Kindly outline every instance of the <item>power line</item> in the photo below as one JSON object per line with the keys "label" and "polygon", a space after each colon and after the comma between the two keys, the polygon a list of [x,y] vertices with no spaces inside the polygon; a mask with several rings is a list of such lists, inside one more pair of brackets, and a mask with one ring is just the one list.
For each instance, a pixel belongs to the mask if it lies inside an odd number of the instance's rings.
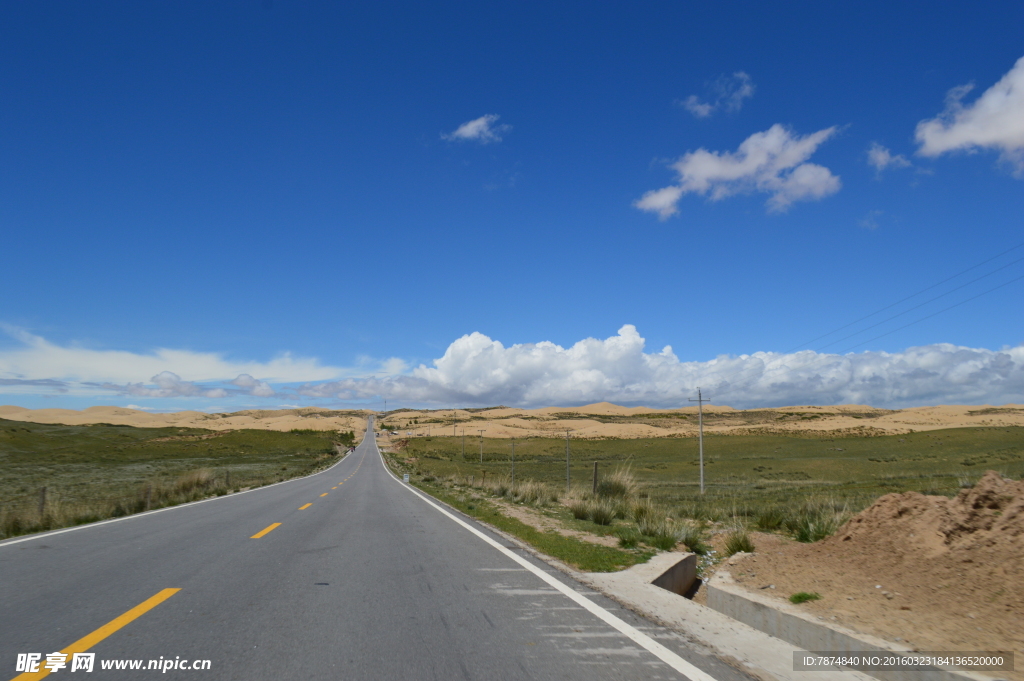
{"label": "power line", "polygon": [[799,349],[847,328],[887,310],[956,278],[966,273],[1001,257],[1006,254],[1024,246],[1024,241],[1000,253],[940,281],[900,300],[879,309],[867,315],[810,340],[800,344],[782,354],[789,354]]}
{"label": "power line", "polygon": [[949,306],[931,314],[909,323],[851,347],[838,354],[843,354],[855,348],[896,332],[910,326],[926,320],[953,308],[957,307],[1022,279],[1024,279],[1024,275],[1022,275],[974,296]]}
{"label": "power line", "polygon": [[[959,272],[896,302],[886,306],[870,314],[787,351],[781,354],[787,355],[802,347],[860,322],[954,279],[968,272],[984,265],[1023,246],[1023,242],[988,259]],[[838,353],[840,355],[884,337],[969,302],[1024,278],[1023,275],[921,318],[862,342],[856,344]],[[881,321],[819,348],[816,352],[871,329],[974,283],[1023,260],[1021,258],[974,279],[931,299]],[[748,367],[744,366],[736,370],[717,378],[716,383],[720,386],[726,381],[746,371]],[[796,370],[794,368],[783,371],[782,376]]]}
{"label": "power line", "polygon": [[965,283],[946,292],[934,297],[915,306],[887,318],[870,326],[864,328],[819,348],[817,352],[864,332],[926,305],[985,278],[1024,260],[1024,258],[1021,258]]}

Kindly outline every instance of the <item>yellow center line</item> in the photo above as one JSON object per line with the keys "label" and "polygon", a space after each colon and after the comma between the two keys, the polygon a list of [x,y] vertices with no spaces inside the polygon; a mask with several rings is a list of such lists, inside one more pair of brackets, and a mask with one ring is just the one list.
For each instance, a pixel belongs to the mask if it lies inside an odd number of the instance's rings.
{"label": "yellow center line", "polygon": [[251,538],[256,539],[261,538],[275,529],[281,525],[281,523],[273,523],[266,528],[251,537]]}
{"label": "yellow center line", "polygon": [[330,493],[326,492],[322,494],[321,493],[320,497],[323,497],[328,495]]}
{"label": "yellow center line", "polygon": [[300,509],[297,510],[304,510],[312,505],[312,503],[308,503],[298,508]]}
{"label": "yellow center line", "polygon": [[333,487],[332,486],[332,490],[338,489],[337,488],[337,486]]}
{"label": "yellow center line", "polygon": [[[166,588],[140,604],[63,649],[59,652],[67,656],[66,662],[70,670],[71,657],[75,653],[83,653],[117,631],[177,593],[180,588]],[[38,672],[25,672],[15,677],[11,681],[19,681],[31,679],[41,679],[47,677],[51,672],[43,667],[42,660]]]}

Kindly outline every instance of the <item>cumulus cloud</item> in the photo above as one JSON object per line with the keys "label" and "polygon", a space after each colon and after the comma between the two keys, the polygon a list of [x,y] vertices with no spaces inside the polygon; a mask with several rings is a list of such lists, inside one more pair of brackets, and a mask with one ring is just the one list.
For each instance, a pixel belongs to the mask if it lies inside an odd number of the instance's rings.
{"label": "cumulus cloud", "polygon": [[749,75],[739,70],[731,76],[721,75],[711,87],[713,97],[707,102],[696,95],[692,95],[679,103],[697,118],[706,118],[721,109],[731,112],[738,111],[742,106],[744,100],[753,96],[755,88]]}
{"label": "cumulus cloud", "polygon": [[474,141],[484,144],[502,141],[501,136],[511,130],[511,126],[506,124],[496,124],[501,116],[494,114],[488,114],[464,123],[451,133],[441,135],[443,139],[451,141]]}
{"label": "cumulus cloud", "polygon": [[277,393],[267,382],[258,380],[247,374],[241,374],[230,383],[245,390],[247,394],[258,397],[268,397],[273,396]]}
{"label": "cumulus cloud", "polygon": [[195,397],[218,398],[226,397],[228,393],[224,388],[206,388],[191,382],[182,380],[180,376],[170,371],[164,371],[150,378],[151,387],[142,383],[131,383],[124,385],[120,385],[109,383],[101,383],[100,387],[123,394],[141,397],[157,397],[161,398],[180,397]]}
{"label": "cumulus cloud", "polygon": [[920,146],[918,153],[924,156],[934,157],[957,150],[970,152],[986,148],[1000,151],[1002,160],[1012,164],[1018,176],[1024,176],[1024,56],[1005,75],[970,105],[965,106],[962,100],[973,88],[972,84],[955,87],[947,94],[945,110],[935,118],[919,122],[916,129],[916,139]]}
{"label": "cumulus cloud", "polygon": [[54,344],[21,328],[0,324],[0,330],[19,344],[14,347],[0,348],[0,377],[27,380],[58,380],[66,382],[120,383],[125,384],[166,372],[172,372],[188,381],[204,382],[230,379],[239,375],[260,376],[264,381],[293,382],[328,380],[348,374],[350,370],[320,364],[316,359],[294,357],[287,352],[268,362],[232,361],[217,353],[204,353],[162,348],[145,354],[118,350],[99,350]]}
{"label": "cumulus cloud", "polygon": [[116,350],[96,350],[54,344],[21,328],[0,324],[0,330],[18,343],[13,347],[0,347],[0,390],[9,393],[68,393],[80,395],[116,394],[152,398],[220,398],[243,395],[262,398],[283,397],[270,383],[298,383],[336,379],[340,377],[365,374],[368,366],[379,367],[380,375],[389,375],[407,370],[405,362],[397,357],[378,361],[362,357],[357,366],[345,368],[323,365],[314,358],[296,358],[287,353],[267,362],[231,362],[218,353],[199,353],[183,350],[159,349],[147,354]]}
{"label": "cumulus cloud", "polygon": [[876,142],[872,142],[867,152],[868,164],[875,168],[878,175],[882,171],[888,168],[904,168],[912,165],[910,161],[902,155],[893,155],[889,149]]}
{"label": "cumulus cloud", "polygon": [[840,179],[823,166],[806,162],[819,146],[835,134],[838,128],[832,127],[802,137],[777,123],[766,131],[753,134],[740,144],[737,152],[713,152],[702,148],[684,155],[670,166],[679,174],[678,182],[671,186],[645,193],[634,205],[641,210],[657,213],[663,221],[678,211],[677,203],[684,194],[697,193],[715,201],[740,193],[759,192],[769,194],[768,209],[774,212],[784,211],[795,201],[817,200],[837,192],[841,186]]}
{"label": "cumulus cloud", "polygon": [[656,407],[685,406],[699,385],[718,403],[739,407],[856,403],[887,407],[945,403],[1001,403],[1024,400],[1024,345],[998,351],[939,344],[913,348],[897,353],[873,352],[839,355],[806,351],[789,354],[763,352],[738,356],[723,356],[707,362],[682,362],[668,345],[659,352],[645,352],[645,342],[633,325],[624,325],[615,336],[603,340],[590,338],[565,348],[549,342],[506,346],[480,333],[467,334],[451,344],[442,357],[403,376],[347,380],[304,386],[297,392],[309,396],[350,400],[373,399],[381,396],[406,403],[477,406],[502,404],[529,407],[584,404],[602,401]]}

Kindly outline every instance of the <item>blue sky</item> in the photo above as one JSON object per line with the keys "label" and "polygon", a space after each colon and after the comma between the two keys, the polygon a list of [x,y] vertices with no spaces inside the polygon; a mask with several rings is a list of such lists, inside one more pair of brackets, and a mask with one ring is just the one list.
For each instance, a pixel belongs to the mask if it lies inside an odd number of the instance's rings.
{"label": "blue sky", "polygon": [[[858,402],[878,405],[1024,402],[1024,279],[1024,218],[1024,6],[1010,2],[937,7],[934,3],[713,3],[604,3],[582,9],[578,3],[299,3],[298,2],[6,3],[0,13],[0,404],[70,408],[119,403],[161,410],[323,405],[393,405],[580,404],[604,399],[627,404],[678,406],[699,385],[732,406]],[[977,268],[830,337],[814,339],[988,260]]]}

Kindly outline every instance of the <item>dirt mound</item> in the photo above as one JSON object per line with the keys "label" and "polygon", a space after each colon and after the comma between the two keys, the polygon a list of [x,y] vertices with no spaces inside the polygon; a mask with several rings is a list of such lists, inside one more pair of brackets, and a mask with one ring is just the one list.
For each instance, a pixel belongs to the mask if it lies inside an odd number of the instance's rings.
{"label": "dirt mound", "polygon": [[[954,498],[908,493],[887,495],[846,523],[836,535],[815,544],[790,544],[753,555],[731,570],[743,585],[757,589],[774,584],[769,593],[782,599],[799,591],[817,591],[823,600],[800,606],[824,619],[923,650],[956,651],[1024,651],[1024,481],[1011,481],[990,470],[970,489],[964,489]],[[1006,674],[1010,679],[1024,679],[1024,673]]]}
{"label": "dirt mound", "polygon": [[822,543],[828,545],[851,542],[868,550],[872,545],[902,554],[909,554],[924,549],[936,557],[950,552],[967,560],[976,552],[997,549],[1019,564],[1024,563],[1024,482],[1005,479],[995,471],[988,471],[973,488],[963,490],[954,498],[924,495],[914,492],[887,495],[844,525],[837,534]]}

